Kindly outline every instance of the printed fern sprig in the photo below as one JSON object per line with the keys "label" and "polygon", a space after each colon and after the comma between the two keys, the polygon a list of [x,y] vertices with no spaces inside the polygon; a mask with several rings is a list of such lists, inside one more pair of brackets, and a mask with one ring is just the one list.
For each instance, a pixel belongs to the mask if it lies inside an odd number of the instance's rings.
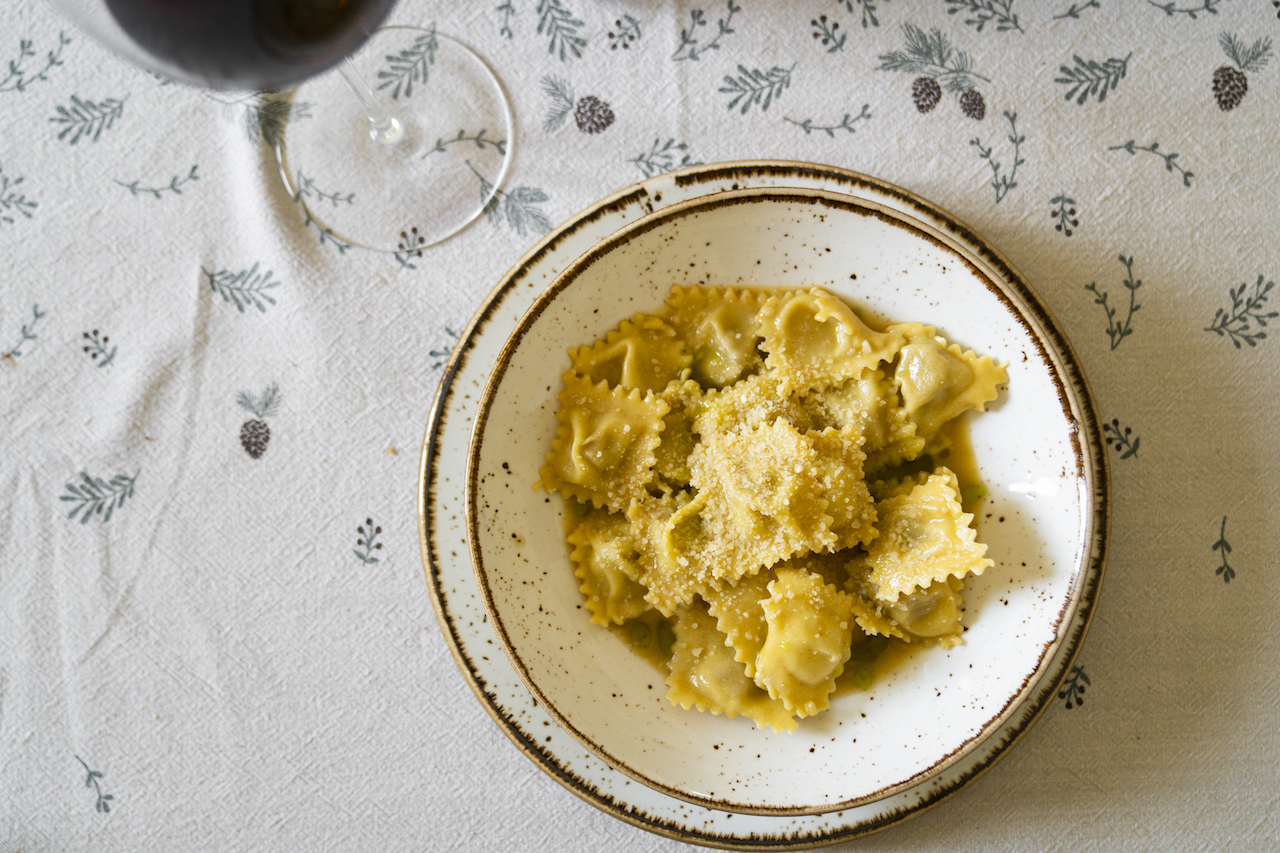
{"label": "printed fern sprig", "polygon": [[377,85],[378,90],[391,89],[391,97],[397,101],[402,93],[406,99],[412,96],[414,84],[426,85],[429,79],[430,67],[435,63],[435,54],[439,47],[434,25],[432,25],[427,33],[416,37],[412,45],[393,55],[386,55],[387,68],[378,70],[376,77],[383,82]]}
{"label": "printed fern sprig", "polygon": [[476,148],[483,150],[487,146],[492,147],[502,154],[506,154],[506,140],[487,138],[488,130],[483,128],[468,137],[464,129],[460,129],[456,136],[448,139],[438,138],[434,147],[427,150],[420,156],[424,158],[434,153],[444,153],[447,146],[465,142],[473,143]]}
{"label": "printed fern sprig", "polygon": [[37,81],[48,81],[47,74],[52,68],[63,65],[61,58],[62,49],[72,41],[64,32],[59,32],[59,45],[46,53],[44,65],[37,71],[29,71],[23,67],[28,59],[36,56],[32,40],[22,38],[19,42],[19,56],[8,61],[6,77],[0,78],[0,93],[11,91],[24,92],[28,86]]}
{"label": "printed fern sprig", "polygon": [[946,36],[937,28],[928,33],[910,24],[905,24],[902,29],[906,40],[904,49],[879,56],[881,63],[877,70],[892,71],[935,78],[952,93],[962,93],[976,87],[975,79],[990,82],[987,77],[978,74],[974,71],[970,57],[964,51],[954,50]]}
{"label": "printed fern sprig", "polygon": [[560,78],[545,75],[540,81],[540,86],[545,94],[551,99],[551,105],[543,122],[543,131],[549,133],[553,132],[561,127],[569,115],[573,113],[576,101],[572,87],[568,82]]}
{"label": "printed fern sprig", "polygon": [[584,25],[584,21],[578,19],[557,0],[540,0],[537,11],[539,18],[537,33],[541,35],[547,35],[549,39],[548,53],[557,55],[562,62],[566,60],[566,51],[576,58],[580,58],[582,49],[586,46],[586,39],[578,34],[579,29]]}
{"label": "printed fern sprig", "polygon": [[1240,349],[1242,342],[1251,347],[1256,347],[1258,342],[1266,338],[1266,332],[1260,330],[1266,327],[1268,321],[1280,316],[1280,312],[1274,311],[1264,312],[1274,281],[1265,281],[1264,275],[1259,275],[1250,294],[1248,282],[1243,283],[1237,288],[1229,288],[1230,308],[1218,308],[1210,325],[1203,330],[1230,339],[1235,349]]}
{"label": "printed fern sprig", "polygon": [[212,290],[223,298],[224,302],[231,302],[240,313],[245,313],[245,306],[252,306],[265,313],[268,304],[275,305],[276,301],[267,291],[279,286],[281,282],[273,279],[271,269],[259,274],[259,263],[255,262],[250,268],[235,273],[225,270],[213,271],[202,268],[202,271],[208,279]]}
{"label": "printed fern sprig", "polygon": [[1148,0],[1149,5],[1164,11],[1167,17],[1173,17],[1177,15],[1184,15],[1194,21],[1200,13],[1217,14],[1220,0],[1202,0],[1201,5],[1195,6],[1179,7],[1176,2],[1170,2],[1160,3],[1155,0]]}
{"label": "printed fern sprig", "polygon": [[741,7],[733,0],[726,0],[727,15],[717,20],[717,32],[710,42],[702,43],[695,36],[699,28],[707,25],[704,11],[700,9],[691,10],[691,21],[689,27],[681,30],[681,42],[672,57],[673,60],[697,60],[706,52],[720,49],[720,41],[723,37],[735,33],[731,26],[734,15],[741,11]]}
{"label": "printed fern sprig", "polygon": [[1119,459],[1123,460],[1137,457],[1140,445],[1140,437],[1132,435],[1132,430],[1129,426],[1122,428],[1118,419],[1113,418],[1111,422],[1104,425],[1105,444],[1120,453]]}
{"label": "printed fern sprig", "polygon": [[1078,54],[1073,55],[1074,67],[1060,66],[1059,75],[1054,82],[1070,87],[1064,96],[1064,100],[1076,99],[1077,105],[1083,105],[1090,96],[1095,97],[1098,103],[1104,102],[1108,91],[1114,91],[1119,82],[1126,76],[1128,59],[1133,55],[1131,51],[1124,59],[1110,58],[1101,63],[1094,60],[1084,60]]}
{"label": "printed fern sprig", "polygon": [[429,350],[429,355],[436,360],[431,367],[432,370],[438,369],[444,365],[449,358],[458,339],[458,334],[447,326],[443,327],[448,339],[446,344],[437,349],[433,349]]}
{"label": "printed fern sprig", "polygon": [[545,214],[535,206],[549,200],[549,196],[540,189],[524,186],[514,188],[509,192],[497,189],[467,161],[467,165],[480,182],[480,198],[488,200],[484,210],[486,217],[495,228],[505,219],[508,226],[523,237],[528,230],[540,235],[550,230],[553,225]]}
{"label": "printed fern sprig", "polygon": [[198,164],[192,166],[186,176],[173,176],[167,185],[156,187],[147,187],[141,186],[141,178],[127,184],[117,179],[113,179],[113,182],[129,190],[134,197],[141,195],[150,195],[157,199],[162,198],[163,194],[167,192],[177,195],[182,195],[181,187],[191,182],[199,180],[197,172]]}
{"label": "printed fern sprig", "polygon": [[742,65],[738,65],[739,77],[725,75],[724,85],[717,91],[734,95],[727,105],[727,109],[732,110],[741,104],[740,113],[745,115],[752,105],[759,105],[762,112],[767,110],[769,106],[791,84],[791,72],[795,66],[785,69],[775,66],[766,72],[759,69],[748,69]]}
{"label": "printed fern sprig", "polygon": [[70,144],[76,144],[81,138],[87,138],[94,142],[98,141],[104,130],[110,129],[122,115],[127,96],[123,99],[108,98],[99,102],[84,100],[72,94],[70,107],[58,106],[56,115],[48,120],[63,127],[56,138],[66,141]]}
{"label": "printed fern sprig", "polygon": [[643,35],[638,21],[630,15],[624,14],[616,19],[614,27],[607,32],[610,49],[615,50],[620,47],[627,51],[631,44],[639,40]]}
{"label": "printed fern sprig", "polygon": [[[677,143],[673,137],[662,143],[660,138],[656,138],[649,151],[644,152],[628,161],[637,165],[646,178],[665,172],[688,166],[701,165],[701,161],[693,161],[687,151],[688,145],[683,142]],[[678,163],[676,157],[680,158]]]}
{"label": "printed fern sprig", "polygon": [[848,12],[853,13],[855,4],[860,8],[861,14],[861,25],[865,30],[869,25],[878,27],[879,23],[876,13],[877,9],[876,4],[877,0],[836,0],[836,5],[843,5]]}
{"label": "printed fern sprig", "polygon": [[12,177],[4,174],[4,167],[0,164],[0,223],[11,224],[15,222],[14,215],[20,215],[27,219],[32,219],[34,210],[38,207],[38,203],[27,198],[25,194],[16,189],[25,182],[24,176]]}
{"label": "printed fern sprig", "polygon": [[354,555],[367,565],[379,562],[379,558],[373,555],[374,551],[383,549],[382,543],[376,541],[376,537],[383,531],[379,525],[375,527],[371,518],[367,518],[364,524],[357,527],[359,536],[357,542],[358,549],[353,549]]}
{"label": "printed fern sprig", "polygon": [[48,313],[39,311],[38,304],[33,304],[31,321],[22,325],[20,331],[20,339],[9,350],[0,355],[7,359],[15,359],[22,356],[22,348],[27,342],[37,340],[39,336],[35,332],[38,322]]}
{"label": "printed fern sprig", "polygon": [[1010,190],[1017,187],[1016,178],[1017,167],[1025,162],[1020,156],[1020,148],[1025,139],[1025,135],[1019,134],[1016,128],[1016,114],[1006,111],[1002,114],[1010,124],[1011,132],[1007,138],[1013,147],[1013,164],[1007,174],[1001,174],[1002,164],[993,157],[993,148],[984,147],[979,138],[971,139],[970,144],[978,148],[980,158],[987,161],[993,173],[993,177],[990,184],[995,192],[996,203],[1000,203]]}
{"label": "printed fern sprig", "polygon": [[82,351],[89,354],[91,358],[100,369],[112,363],[117,351],[117,346],[112,346],[108,352],[109,337],[105,335],[100,335],[99,330],[95,329],[91,333],[85,332],[82,336],[87,343],[82,346]]}
{"label": "printed fern sprig", "polygon": [[825,126],[821,125],[815,125],[811,119],[806,119],[802,121],[797,121],[784,116],[784,121],[799,127],[807,134],[817,131],[826,133],[829,137],[834,138],[837,130],[842,130],[852,134],[856,132],[853,125],[861,120],[870,119],[869,104],[864,104],[861,112],[855,116],[845,113],[841,122],[837,124]]}
{"label": "printed fern sprig", "polygon": [[312,179],[308,177],[299,169],[296,176],[296,184],[297,189],[294,198],[295,202],[303,199],[330,202],[332,206],[336,207],[340,204],[354,204],[354,193],[327,192],[320,189]]}
{"label": "printed fern sprig", "polygon": [[1083,696],[1087,688],[1091,683],[1082,666],[1073,666],[1057,696],[1061,699],[1065,699],[1065,706],[1068,710],[1083,704]]}
{"label": "printed fern sprig", "polygon": [[1055,209],[1051,210],[1050,217],[1059,220],[1055,226],[1055,230],[1062,232],[1069,238],[1073,233],[1072,229],[1079,226],[1079,221],[1076,217],[1076,201],[1063,193],[1050,200],[1050,205],[1058,205]]}
{"label": "printed fern sprig", "polygon": [[1053,16],[1053,20],[1072,19],[1079,19],[1082,11],[1092,8],[1097,9],[1101,8],[1098,0],[1087,0],[1087,2],[1081,4],[1073,3],[1070,6],[1065,12]]}
{"label": "printed fern sprig", "polygon": [[1133,139],[1123,144],[1109,147],[1108,151],[1124,150],[1131,155],[1135,155],[1140,151],[1152,154],[1164,160],[1167,172],[1172,172],[1176,170],[1181,176],[1184,186],[1190,188],[1194,173],[1186,170],[1175,162],[1180,155],[1176,153],[1166,154],[1158,149],[1158,142],[1154,142],[1145,147],[1136,145]]}
{"label": "printed fern sprig", "polygon": [[1107,333],[1113,352],[1125,338],[1132,334],[1132,317],[1142,306],[1136,302],[1136,290],[1141,287],[1143,281],[1134,279],[1132,271],[1133,258],[1119,255],[1119,261],[1126,266],[1127,274],[1123,285],[1129,292],[1129,302],[1127,314],[1123,321],[1118,320],[1118,311],[1108,303],[1109,294],[1098,290],[1095,281],[1083,288],[1095,295],[1094,303],[1103,306],[1108,322]]}
{"label": "printed fern sprig", "polygon": [[846,40],[846,34],[841,34],[837,32],[840,26],[838,22],[833,21],[829,23],[826,15],[821,15],[815,19],[811,19],[810,23],[814,30],[812,34],[812,39],[820,41],[821,45],[826,48],[828,54],[843,50]]}
{"label": "printed fern sprig", "polygon": [[994,21],[998,32],[1005,32],[1013,30],[1024,32],[1012,10],[1013,0],[945,0],[946,10],[949,15],[963,13],[971,16],[964,20],[965,24],[981,32],[987,23]]}
{"label": "printed fern sprig", "polygon": [[103,779],[103,774],[98,771],[91,770],[85,762],[76,754],[75,759],[84,767],[86,772],[85,787],[95,789],[97,797],[94,809],[99,813],[110,813],[110,802],[114,799],[112,794],[104,794],[98,780]]}
{"label": "printed fern sprig", "polygon": [[110,480],[93,477],[82,471],[79,480],[66,483],[67,494],[61,495],[59,500],[73,504],[67,518],[74,519],[77,514],[81,514],[80,522],[85,525],[92,515],[101,515],[104,523],[109,522],[114,511],[122,507],[127,499],[133,496],[135,482],[138,475],[130,477],[120,473]]}
{"label": "printed fern sprig", "polygon": [[1232,33],[1223,32],[1218,39],[1223,51],[1236,65],[1243,72],[1250,73],[1263,70],[1272,56],[1272,40],[1268,37],[1261,37],[1247,46]]}
{"label": "printed fern sprig", "polygon": [[1225,524],[1228,518],[1224,516],[1221,523],[1220,534],[1218,539],[1212,546],[1211,550],[1219,552],[1221,557],[1221,565],[1215,570],[1215,575],[1223,578],[1224,583],[1230,583],[1237,573],[1228,563],[1227,555],[1232,551],[1232,547],[1225,537]]}
{"label": "printed fern sprig", "polygon": [[503,15],[502,24],[500,28],[500,34],[509,40],[514,38],[514,34],[511,26],[511,19],[518,13],[510,0],[506,0],[503,4],[499,6],[496,10]]}

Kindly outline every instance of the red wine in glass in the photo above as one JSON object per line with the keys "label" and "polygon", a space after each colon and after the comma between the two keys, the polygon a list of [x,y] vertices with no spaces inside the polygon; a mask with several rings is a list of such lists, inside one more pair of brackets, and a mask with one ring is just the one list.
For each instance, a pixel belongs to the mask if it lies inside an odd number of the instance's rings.
{"label": "red wine in glass", "polygon": [[123,31],[152,56],[181,69],[189,77],[217,89],[273,89],[295,84],[333,66],[352,53],[381,26],[397,0],[105,0],[109,10]]}

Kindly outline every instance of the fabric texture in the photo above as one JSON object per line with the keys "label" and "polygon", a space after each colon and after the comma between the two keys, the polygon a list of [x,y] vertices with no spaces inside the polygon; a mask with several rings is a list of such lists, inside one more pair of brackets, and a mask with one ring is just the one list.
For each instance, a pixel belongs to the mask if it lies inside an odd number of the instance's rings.
{"label": "fabric texture", "polygon": [[1280,549],[1280,463],[1270,451],[1280,413],[1278,317],[1280,66],[1271,43],[1280,33],[1276,0],[853,0],[657,2],[530,0],[468,4],[402,0],[391,20],[456,34],[486,56],[511,96],[515,113],[514,166],[489,214],[452,240],[421,253],[378,254],[347,246],[308,223],[280,181],[270,142],[281,118],[261,95],[210,92],[167,83],[118,59],[42,1],[16,0],[0,14],[0,850],[677,850],[686,846],[613,820],[568,793],[517,752],[472,697],[436,625],[417,547],[418,456],[432,398],[454,341],[498,278],[556,222],[636,180],[688,164],[741,159],[811,160],[869,173],[918,193],[967,221],[1026,275],[1062,324],[1083,364],[1105,420],[1113,479],[1112,553],[1095,621],[1059,699],[1012,753],[953,800],[846,850],[1271,850],[1279,845],[1280,641],[1271,627]]}

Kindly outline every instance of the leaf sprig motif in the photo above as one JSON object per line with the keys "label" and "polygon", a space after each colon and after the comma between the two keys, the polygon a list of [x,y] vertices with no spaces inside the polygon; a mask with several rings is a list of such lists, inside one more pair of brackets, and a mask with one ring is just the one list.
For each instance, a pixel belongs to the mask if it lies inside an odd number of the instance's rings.
{"label": "leaf sprig motif", "polygon": [[275,415],[282,399],[278,383],[274,382],[265,388],[261,395],[257,396],[244,391],[237,392],[237,403],[246,411],[252,414],[257,418],[264,420]]}
{"label": "leaf sprig motif", "polygon": [[93,477],[82,471],[79,480],[66,483],[67,494],[61,495],[59,500],[74,504],[66,518],[73,519],[81,513],[80,523],[86,524],[93,515],[101,515],[104,523],[109,522],[114,511],[122,507],[127,498],[132,497],[137,474],[132,477],[122,474],[118,474],[110,480]]}
{"label": "leaf sprig motif", "polygon": [[540,86],[543,91],[551,100],[551,105],[543,122],[543,131],[549,133],[553,132],[562,126],[569,115],[573,113],[576,102],[572,86],[565,80],[547,75],[540,79]]}
{"label": "leaf sprig motif", "polygon": [[103,779],[103,774],[98,771],[91,770],[85,762],[77,754],[76,759],[84,768],[86,772],[85,788],[95,788],[97,797],[94,809],[99,813],[110,813],[110,802],[115,798],[110,794],[104,794],[98,780]]}
{"label": "leaf sprig motif", "polygon": [[701,44],[695,34],[699,28],[707,25],[704,11],[700,9],[691,10],[691,21],[689,27],[681,30],[681,42],[672,57],[673,60],[697,60],[706,52],[720,49],[720,39],[734,33],[731,24],[734,15],[742,10],[733,0],[726,0],[727,15],[717,20],[717,32],[711,41]]}
{"label": "leaf sprig motif", "polygon": [[541,35],[547,35],[549,39],[548,53],[557,55],[562,62],[567,60],[566,51],[575,58],[580,58],[582,48],[586,47],[586,39],[578,34],[579,29],[584,25],[584,21],[578,19],[557,0],[540,0],[537,11],[539,18],[537,33]]}
{"label": "leaf sprig motif", "polygon": [[1212,546],[1211,550],[1219,552],[1221,557],[1221,565],[1215,570],[1215,575],[1222,577],[1224,582],[1229,584],[1236,574],[1235,570],[1229,564],[1227,556],[1232,551],[1232,547],[1225,537],[1225,524],[1228,518],[1224,516],[1221,523],[1220,534],[1218,539]]}
{"label": "leaf sprig motif", "polygon": [[109,336],[99,334],[99,330],[95,329],[91,333],[87,332],[83,333],[82,337],[87,343],[82,346],[82,351],[89,354],[93,362],[100,368],[106,367],[112,363],[119,347],[113,345],[108,351]]}
{"label": "leaf sprig motif", "polygon": [[735,96],[727,103],[727,109],[732,110],[740,106],[740,114],[745,115],[752,105],[759,105],[762,112],[767,110],[769,106],[791,84],[791,72],[795,66],[785,69],[775,66],[766,72],[759,69],[748,69],[740,63],[738,67],[739,77],[724,76],[724,85],[717,91]]}
{"label": "leaf sprig motif", "polygon": [[1153,154],[1164,160],[1168,172],[1176,171],[1180,174],[1185,187],[1190,188],[1194,173],[1184,169],[1175,162],[1180,155],[1176,153],[1166,154],[1158,149],[1158,142],[1154,142],[1147,146],[1136,146],[1134,139],[1120,145],[1108,147],[1108,151],[1124,150],[1131,155],[1135,155],[1140,151]]}
{"label": "leaf sprig motif", "polygon": [[1024,32],[1012,10],[1013,0],[945,0],[947,15],[962,13],[972,16],[965,19],[964,23],[981,32],[986,24],[994,21],[998,32],[1016,31]]}
{"label": "leaf sprig motif", "polygon": [[14,215],[20,215],[27,219],[33,219],[33,212],[38,205],[35,201],[27,198],[25,194],[17,189],[26,179],[22,176],[12,178],[4,174],[4,167],[0,164],[0,223],[11,224],[15,222]]}
{"label": "leaf sprig motif", "polygon": [[182,194],[181,187],[188,183],[199,180],[197,172],[198,164],[194,164],[185,177],[175,175],[167,185],[156,187],[141,187],[141,178],[127,184],[117,179],[113,180],[113,182],[129,190],[133,196],[150,195],[157,199],[161,199],[164,193],[168,192],[178,195]]}
{"label": "leaf sprig motif", "polygon": [[444,345],[437,349],[429,350],[429,355],[437,361],[431,365],[433,370],[438,369],[443,366],[450,356],[458,339],[458,334],[447,326],[443,329],[450,340]]}
{"label": "leaf sprig motif", "polygon": [[965,51],[954,50],[946,36],[937,28],[926,34],[921,28],[906,23],[902,28],[906,40],[904,49],[881,55],[878,70],[893,71],[919,76],[927,76],[936,79],[952,93],[962,93],[976,87],[975,80],[990,81],[985,77],[974,72],[971,59]]}
{"label": "leaf sprig motif", "polygon": [[38,323],[48,313],[39,311],[38,304],[33,304],[31,321],[22,325],[20,331],[20,338],[9,350],[2,354],[2,358],[15,359],[22,356],[21,349],[27,342],[37,340],[38,336],[35,330]]}
{"label": "leaf sprig motif", "polygon": [[1266,332],[1260,330],[1266,327],[1268,321],[1280,316],[1280,312],[1274,311],[1264,312],[1274,281],[1265,281],[1264,275],[1259,275],[1249,294],[1249,283],[1243,283],[1237,288],[1229,288],[1230,308],[1218,308],[1210,325],[1203,330],[1223,337],[1228,337],[1236,349],[1240,349],[1242,342],[1251,347],[1256,347],[1258,342],[1266,338]]}
{"label": "leaf sprig motif", "polygon": [[611,50],[622,48],[627,51],[631,44],[639,40],[642,36],[639,22],[630,15],[624,14],[615,20],[615,25],[607,32],[607,36]]}
{"label": "leaf sprig motif", "polygon": [[[660,138],[656,138],[649,150],[628,161],[637,165],[646,178],[672,170],[689,166],[701,165],[701,161],[693,161],[687,151],[688,147],[687,143],[681,142],[677,143],[674,137],[662,142]],[[679,157],[679,163],[675,160]]]}
{"label": "leaf sprig motif", "polygon": [[253,144],[264,142],[273,147],[277,145],[281,133],[289,122],[311,117],[311,103],[284,99],[272,92],[264,92],[230,96],[214,93],[206,93],[206,97],[222,105],[229,119],[239,112],[242,126],[248,141]]}
{"label": "leaf sprig motif", "polygon": [[1148,0],[1149,5],[1162,10],[1169,18],[1178,15],[1184,15],[1194,21],[1200,13],[1217,14],[1220,0],[1202,0],[1201,4],[1197,6],[1179,7],[1176,2],[1170,2],[1160,3],[1155,0]]}
{"label": "leaf sprig motif", "polygon": [[1082,4],[1072,3],[1068,9],[1064,12],[1053,16],[1053,20],[1072,19],[1079,19],[1082,11],[1092,8],[1097,9],[1101,8],[1098,0],[1089,0]]}
{"label": "leaf sprig motif", "polygon": [[856,132],[853,125],[862,120],[870,119],[869,104],[864,104],[860,113],[855,116],[845,112],[841,123],[826,126],[814,124],[812,119],[806,119],[802,121],[797,121],[784,116],[784,121],[799,127],[807,134],[817,131],[826,133],[828,137],[834,138],[837,130],[842,130],[852,134]]}
{"label": "leaf sprig motif", "polygon": [[819,41],[822,46],[826,48],[826,53],[834,53],[843,49],[846,42],[847,34],[838,33],[840,26],[838,22],[828,22],[827,15],[822,15],[815,19],[811,19],[810,24],[814,29],[812,39]]}
{"label": "leaf sprig motif", "polygon": [[427,150],[420,156],[424,158],[434,153],[444,153],[447,146],[463,142],[469,142],[474,144],[476,148],[483,150],[488,146],[495,148],[499,153],[505,155],[506,151],[506,140],[487,138],[488,130],[483,128],[469,137],[464,129],[460,129],[456,136],[446,140],[442,137],[437,139],[434,147]]}
{"label": "leaf sprig motif", "polygon": [[836,5],[843,5],[848,12],[853,13],[856,4],[861,10],[861,25],[865,30],[869,25],[878,27],[879,23],[876,13],[877,9],[876,4],[877,0],[836,0]]}
{"label": "leaf sprig motif", "polygon": [[396,54],[389,54],[384,57],[388,67],[378,71],[376,77],[383,82],[376,85],[379,90],[391,88],[391,97],[397,101],[402,93],[406,99],[412,96],[414,84],[426,85],[429,79],[430,67],[435,61],[435,54],[439,47],[434,25],[432,25],[427,33],[416,37],[412,45]]}
{"label": "leaf sprig motif", "polygon": [[1079,221],[1076,217],[1076,201],[1064,192],[1049,200],[1051,205],[1057,205],[1056,209],[1051,211],[1050,217],[1059,220],[1055,226],[1056,231],[1063,232],[1065,237],[1070,237],[1073,233],[1072,229],[1079,226]]}
{"label": "leaf sprig motif", "polygon": [[1127,73],[1127,63],[1132,55],[1132,51],[1124,59],[1110,58],[1100,63],[1095,60],[1084,60],[1077,54],[1073,55],[1074,67],[1060,66],[1059,75],[1054,82],[1070,87],[1064,96],[1064,100],[1076,99],[1077,105],[1083,105],[1090,96],[1095,97],[1098,103],[1103,103],[1109,91],[1114,91],[1120,80],[1124,79]]}
{"label": "leaf sprig motif", "polygon": [[327,192],[320,189],[313,179],[308,177],[299,169],[296,176],[296,186],[295,201],[305,200],[328,201],[335,207],[341,204],[354,204],[354,193]]}
{"label": "leaf sprig motif", "polygon": [[1081,665],[1072,667],[1058,695],[1059,699],[1065,699],[1065,706],[1068,710],[1083,704],[1083,696],[1091,682]]}
{"label": "leaf sprig motif", "polygon": [[98,141],[104,131],[112,127],[117,119],[121,117],[127,96],[122,100],[111,98],[98,102],[80,99],[77,95],[71,95],[71,107],[57,106],[57,114],[48,120],[52,123],[63,125],[56,138],[75,145],[81,138],[87,138],[94,142]]}
{"label": "leaf sprig motif", "polygon": [[1123,460],[1137,457],[1140,445],[1140,437],[1132,435],[1132,427],[1122,427],[1117,419],[1113,418],[1110,423],[1104,424],[1103,430],[1105,437],[1105,444],[1109,447],[1113,447],[1120,454],[1119,459]]}
{"label": "leaf sprig motif", "polygon": [[495,228],[505,219],[508,226],[524,237],[527,230],[539,235],[544,234],[551,229],[552,223],[546,215],[535,206],[549,200],[549,196],[542,190],[525,186],[514,188],[509,192],[494,188],[493,184],[481,175],[468,160],[467,165],[480,181],[480,196],[482,200],[489,199],[484,210],[486,217]]}
{"label": "leaf sprig motif", "polygon": [[511,28],[511,19],[518,13],[510,0],[507,0],[495,10],[504,15],[500,29],[500,35],[510,40],[514,38],[514,34]]}
{"label": "leaf sprig motif", "polygon": [[1268,37],[1262,37],[1247,46],[1233,34],[1223,32],[1218,39],[1223,51],[1237,66],[1242,72],[1251,73],[1264,69],[1272,54],[1272,40]]}
{"label": "leaf sprig motif", "polygon": [[202,272],[208,279],[212,290],[227,302],[232,303],[240,313],[244,313],[246,306],[253,306],[263,313],[267,310],[267,304],[276,305],[276,300],[266,291],[278,287],[282,282],[273,279],[271,269],[259,274],[259,263],[255,262],[250,268],[235,273],[225,270],[213,271],[202,268]]}
{"label": "leaf sprig motif", "polygon": [[371,518],[367,518],[363,525],[358,526],[359,537],[357,541],[357,549],[353,549],[353,553],[366,565],[373,564],[379,562],[379,558],[372,553],[383,548],[382,543],[376,541],[377,536],[382,533],[382,527],[374,525]]}
{"label": "leaf sprig motif", "polygon": [[994,190],[996,203],[1001,202],[1008,192],[1018,186],[1016,179],[1017,167],[1026,163],[1020,156],[1020,148],[1026,137],[1018,132],[1016,128],[1017,114],[1004,111],[1003,116],[1010,123],[1011,131],[1007,138],[1013,147],[1013,164],[1007,174],[1001,174],[1002,164],[993,157],[993,147],[984,147],[981,143],[980,138],[976,137],[969,142],[978,149],[980,158],[987,161],[993,173],[993,177],[990,184]]}
{"label": "leaf sprig motif", "polygon": [[1127,275],[1123,285],[1129,292],[1129,304],[1126,316],[1123,321],[1118,320],[1118,310],[1108,304],[1109,293],[1100,292],[1094,281],[1084,288],[1095,296],[1094,303],[1103,306],[1108,322],[1107,332],[1112,352],[1118,347],[1122,340],[1132,334],[1132,317],[1142,306],[1136,302],[1136,291],[1142,286],[1142,281],[1133,278],[1132,267],[1135,258],[1119,255],[1119,261],[1126,266]]}
{"label": "leaf sprig motif", "polygon": [[11,91],[24,92],[33,82],[49,80],[47,74],[52,68],[63,65],[61,54],[65,46],[72,41],[64,32],[59,32],[59,46],[48,51],[45,57],[45,63],[39,70],[30,71],[24,67],[26,61],[36,55],[32,40],[22,38],[19,42],[19,56],[8,61],[6,77],[0,78],[0,93]]}

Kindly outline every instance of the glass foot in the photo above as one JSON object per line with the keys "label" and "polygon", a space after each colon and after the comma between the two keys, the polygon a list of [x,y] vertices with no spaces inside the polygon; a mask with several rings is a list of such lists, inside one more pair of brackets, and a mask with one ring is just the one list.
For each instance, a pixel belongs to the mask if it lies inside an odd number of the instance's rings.
{"label": "glass foot", "polygon": [[282,178],[311,223],[341,242],[386,253],[416,252],[451,237],[479,218],[505,179],[511,160],[513,122],[510,102],[490,67],[466,45],[433,29],[391,25],[377,32],[350,61],[395,125],[377,129],[339,71],[328,72],[300,85],[287,95],[291,107],[276,146]]}

